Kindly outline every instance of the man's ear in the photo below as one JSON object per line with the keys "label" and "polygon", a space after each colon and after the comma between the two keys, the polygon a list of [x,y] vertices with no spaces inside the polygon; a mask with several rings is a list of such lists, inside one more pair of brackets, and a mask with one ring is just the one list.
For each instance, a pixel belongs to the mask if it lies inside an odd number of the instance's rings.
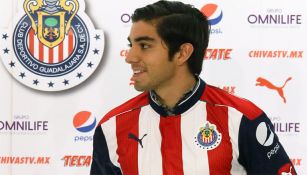
{"label": "man's ear", "polygon": [[194,48],[192,44],[190,43],[183,43],[180,47],[179,51],[175,54],[175,58],[178,65],[182,65],[187,62],[187,61],[190,57],[192,54],[194,50]]}

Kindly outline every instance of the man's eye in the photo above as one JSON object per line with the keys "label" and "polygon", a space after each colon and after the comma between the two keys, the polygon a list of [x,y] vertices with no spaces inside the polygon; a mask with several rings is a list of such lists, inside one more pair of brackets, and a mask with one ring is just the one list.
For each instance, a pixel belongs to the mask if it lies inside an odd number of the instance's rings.
{"label": "man's eye", "polygon": [[140,45],[142,49],[146,49],[150,47],[149,46],[148,44],[142,44],[144,43],[140,44]]}
{"label": "man's eye", "polygon": [[132,44],[130,43],[126,45],[131,48],[132,46]]}

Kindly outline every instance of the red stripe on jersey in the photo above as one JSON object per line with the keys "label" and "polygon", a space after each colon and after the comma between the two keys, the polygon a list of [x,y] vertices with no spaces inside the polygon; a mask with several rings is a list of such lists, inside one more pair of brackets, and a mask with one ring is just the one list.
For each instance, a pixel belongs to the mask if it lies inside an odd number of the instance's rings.
{"label": "red stripe on jersey", "polygon": [[29,32],[29,50],[31,55],[34,56],[34,34],[35,34],[33,29],[30,29]]}
{"label": "red stripe on jersey", "polygon": [[121,167],[123,174],[136,175],[138,174],[138,144],[139,144],[137,140],[134,140],[128,137],[129,134],[132,134],[138,138],[139,136],[138,128],[139,118],[140,109],[136,109],[128,113],[123,114],[118,116],[116,116],[116,134],[118,147],[116,153],[117,151],[118,157],[119,155],[118,161]]}
{"label": "red stripe on jersey", "polygon": [[128,112],[133,109],[141,108],[141,107],[146,105],[149,104],[148,97],[148,92],[145,92],[131,99],[119,106],[115,108],[105,115],[101,120],[98,125],[99,126],[103,123],[110,119],[112,117],[122,113]]}
{"label": "red stripe on jersey", "polygon": [[162,159],[163,171],[163,175],[183,175],[183,170],[182,151],[182,147],[181,126],[181,117],[179,116],[173,116],[169,117],[160,117],[160,126],[159,124],[162,140],[161,147]]}
{"label": "red stripe on jersey", "polygon": [[[222,140],[221,142],[217,147],[213,149],[208,151],[208,159],[210,170],[210,174],[214,175],[221,174],[226,175],[230,174],[232,157],[232,148],[229,135],[228,124],[228,111],[227,107],[221,106],[214,106],[211,104],[206,104],[207,115],[207,119],[211,124],[215,124],[216,126],[216,130],[220,133],[222,134]],[[219,159],[223,156],[223,160]]]}
{"label": "red stripe on jersey", "polygon": [[242,113],[251,120],[255,119],[260,116],[263,112],[263,111],[254,104],[251,102],[247,100],[230,94],[225,91],[213,86],[207,85],[206,84],[205,91],[200,99],[214,105],[218,104],[219,105],[224,105],[232,107],[236,109]]}

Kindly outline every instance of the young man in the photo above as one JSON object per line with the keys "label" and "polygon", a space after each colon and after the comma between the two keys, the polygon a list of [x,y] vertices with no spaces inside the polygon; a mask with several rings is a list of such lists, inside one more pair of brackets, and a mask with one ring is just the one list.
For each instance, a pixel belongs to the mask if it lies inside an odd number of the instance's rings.
{"label": "young man", "polygon": [[295,175],[295,171],[286,153],[273,130],[273,125],[263,111],[247,100],[233,96],[224,91],[207,84],[198,76],[201,72],[204,53],[208,45],[209,35],[209,26],[206,17],[197,9],[189,5],[177,2],[160,1],[145,7],[137,9],[132,16],[133,24],[128,38],[131,48],[125,62],[131,65],[133,72],[132,78],[136,90],[144,92],[109,112],[101,121],[96,130],[94,137],[93,160],[91,170],[92,175],[112,174],[145,175],[151,174],[158,175],[174,175],[187,174],[191,175],[210,174],[237,174],[274,174],[291,173]]}

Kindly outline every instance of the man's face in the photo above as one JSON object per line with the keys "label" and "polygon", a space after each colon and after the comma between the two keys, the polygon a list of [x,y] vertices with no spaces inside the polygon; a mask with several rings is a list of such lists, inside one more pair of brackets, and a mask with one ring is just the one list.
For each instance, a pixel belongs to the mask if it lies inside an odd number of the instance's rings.
{"label": "man's face", "polygon": [[155,27],[153,24],[142,21],[137,22],[133,23],[128,39],[131,47],[127,56],[126,62],[130,64],[133,71],[133,75],[131,79],[134,83],[135,89],[139,91],[152,90],[158,90],[162,88],[166,87],[173,82],[173,77],[176,71],[176,67],[174,61],[169,61],[168,53],[168,49],[166,45],[158,35]]}

